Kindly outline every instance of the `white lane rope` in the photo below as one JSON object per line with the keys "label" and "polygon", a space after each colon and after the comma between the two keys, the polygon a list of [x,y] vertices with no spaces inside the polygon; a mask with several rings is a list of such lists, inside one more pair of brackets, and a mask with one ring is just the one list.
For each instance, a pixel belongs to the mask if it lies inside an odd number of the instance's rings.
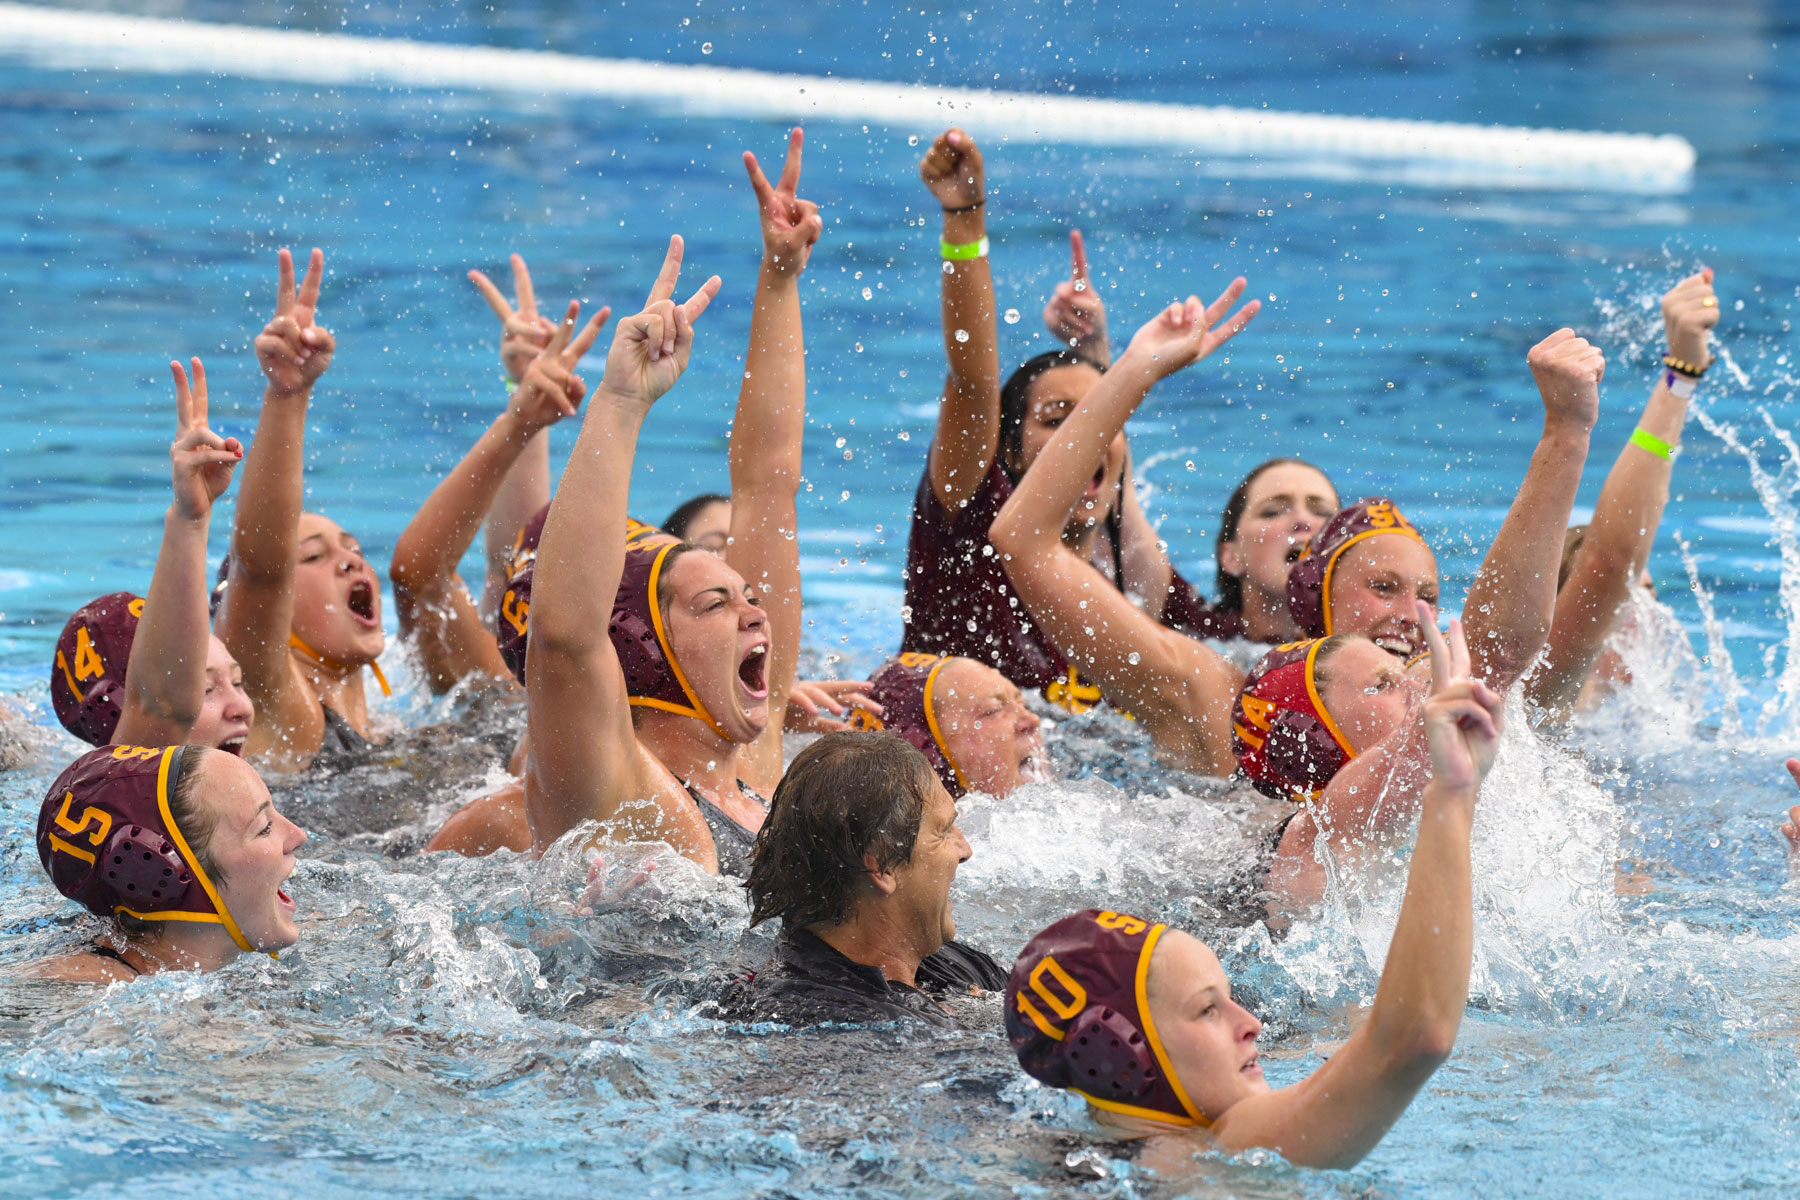
{"label": "white lane rope", "polygon": [[692,116],[867,122],[929,135],[954,121],[980,136],[1034,144],[1138,145],[1177,151],[1213,174],[1223,158],[1231,171],[1248,175],[1317,176],[1450,187],[1499,187],[1669,193],[1689,187],[1695,158],[1693,147],[1679,136],[1581,132],[1267,111],[892,83],[173,20],[0,3],[0,56],[57,69],[220,75],[345,87],[376,86],[482,90],[531,96],[602,97]]}

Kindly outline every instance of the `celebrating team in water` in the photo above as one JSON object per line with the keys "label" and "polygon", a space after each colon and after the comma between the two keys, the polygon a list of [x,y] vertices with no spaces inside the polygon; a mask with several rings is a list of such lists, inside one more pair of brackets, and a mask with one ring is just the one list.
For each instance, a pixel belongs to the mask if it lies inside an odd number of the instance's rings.
{"label": "celebrating team in water", "polygon": [[[1166,305],[1116,348],[1079,232],[1070,233],[1072,270],[1043,310],[1054,348],[1007,370],[999,359],[983,153],[968,132],[950,128],[924,154],[919,176],[942,212],[940,285],[947,378],[912,509],[901,646],[864,681],[799,679],[804,622],[797,528],[807,390],[801,280],[826,229],[817,204],[801,196],[802,131],[794,130],[777,180],[744,154],[763,250],[729,449],[730,494],[698,495],[655,526],[628,510],[639,434],[697,354],[726,355],[705,332],[720,277],[694,283],[675,235],[642,303],[544,316],[523,259],[514,255],[512,299],[478,270],[469,275],[499,320],[506,409],[430,492],[393,549],[389,573],[399,629],[426,686],[524,697],[510,779],[450,815],[425,852],[537,856],[566,838],[597,848],[654,841],[747,889],[752,923],[779,922],[773,951],[722,978],[710,1015],[741,1022],[958,1025],[1003,1030],[1026,1073],[1087,1098],[1097,1121],[1154,1168],[1201,1146],[1272,1148],[1299,1165],[1346,1166],[1370,1151],[1452,1049],[1467,997],[1472,949],[1470,838],[1474,809],[1503,732],[1503,697],[1518,690],[1545,721],[1562,721],[1631,681],[1609,643],[1645,573],[1689,399],[1708,370],[1718,306],[1710,270],[1679,281],[1663,299],[1668,353],[1584,527],[1569,522],[1598,414],[1603,352],[1570,329],[1547,330],[1525,362],[1543,402],[1543,430],[1460,610],[1441,633],[1437,539],[1386,496],[1344,496],[1318,465],[1276,456],[1243,477],[1221,512],[1210,601],[1180,572],[1139,503],[1125,426],[1166,377],[1205,366],[1259,314],[1242,277]],[[29,968],[39,978],[109,984],[164,970],[216,970],[243,953],[277,953],[303,934],[285,885],[307,836],[277,811],[263,776],[333,770],[368,758],[383,741],[368,688],[386,691],[381,582],[352,531],[303,506],[309,407],[334,358],[319,249],[301,269],[281,251],[273,316],[254,342],[268,386],[249,447],[211,431],[204,364],[172,364],[177,430],[161,549],[145,592],[102,595],[68,619],[49,676],[57,717],[93,748],[64,769],[43,801],[36,846],[52,884],[106,922],[96,939]],[[1000,798],[1053,772],[1043,719],[1105,707],[1129,714],[1170,768],[1239,780],[1265,798],[1254,912],[1277,932],[1325,896],[1327,880],[1417,824],[1406,892],[1368,1019],[1310,1078],[1277,1091],[1262,1078],[1258,1031],[1211,948],[1190,934],[1113,905],[1107,894],[1036,934],[1007,968],[957,937],[951,885],[972,848],[957,824],[957,799],[973,791]],[[205,561],[212,505],[237,482],[230,550],[215,572]],[[552,495],[546,431],[565,419],[581,428]],[[457,568],[480,533],[487,577],[471,589]],[[784,732],[812,739],[785,762]],[[1243,644],[1265,647],[1246,673]]]}

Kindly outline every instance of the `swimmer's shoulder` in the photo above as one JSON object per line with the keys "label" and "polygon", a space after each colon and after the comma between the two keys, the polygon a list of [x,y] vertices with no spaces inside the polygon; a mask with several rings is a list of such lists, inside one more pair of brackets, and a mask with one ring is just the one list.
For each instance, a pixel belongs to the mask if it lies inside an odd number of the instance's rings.
{"label": "swimmer's shoulder", "polygon": [[527,852],[532,848],[532,835],[525,807],[523,782],[515,781],[458,809],[424,847],[425,851],[449,850],[468,857],[484,856],[502,849]]}

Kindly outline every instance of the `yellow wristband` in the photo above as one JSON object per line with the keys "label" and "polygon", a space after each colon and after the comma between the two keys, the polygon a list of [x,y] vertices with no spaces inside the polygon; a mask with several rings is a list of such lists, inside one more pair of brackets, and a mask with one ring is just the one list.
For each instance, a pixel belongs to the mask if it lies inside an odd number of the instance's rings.
{"label": "yellow wristband", "polygon": [[976,242],[960,244],[952,243],[946,240],[940,240],[940,250],[942,258],[947,261],[967,261],[987,257],[989,250],[989,239],[985,235]]}
{"label": "yellow wristband", "polygon": [[1667,442],[1640,428],[1635,429],[1629,440],[1632,445],[1668,460],[1672,460],[1675,449]]}

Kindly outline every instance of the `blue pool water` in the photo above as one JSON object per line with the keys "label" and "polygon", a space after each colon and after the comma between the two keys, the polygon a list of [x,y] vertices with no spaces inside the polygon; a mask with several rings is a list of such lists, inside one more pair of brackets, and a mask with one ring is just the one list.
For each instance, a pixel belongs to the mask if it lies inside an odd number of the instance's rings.
{"label": "blue pool water", "polygon": [[[295,1189],[309,1195],[839,1194],[1673,1195],[1796,1190],[1796,912],[1773,822],[1792,796],[1778,761],[1796,747],[1788,643],[1800,626],[1794,495],[1800,467],[1776,433],[1795,427],[1792,321],[1800,284],[1792,130],[1800,126],[1800,36],[1780,5],[1480,5],[1091,9],[1044,3],[918,10],[809,4],[646,12],[565,5],[161,5],[157,15],[834,75],[1271,108],[1686,135],[1701,155],[1691,189],[1675,194],[1435,189],[1299,177],[1140,149],[989,145],[990,212],[1006,360],[1044,346],[1035,315],[1066,264],[1066,229],[1084,229],[1120,342],[1157,304],[1245,273],[1266,310],[1228,356],[1159,388],[1132,427],[1151,512],[1185,570],[1203,582],[1218,506],[1246,466],[1277,453],[1317,460],[1348,494],[1388,491],[1435,540],[1454,603],[1517,487],[1539,418],[1524,350],[1561,323],[1600,338],[1610,362],[1585,505],[1632,427],[1661,344],[1656,296],[1701,262],[1718,269],[1725,354],[1688,429],[1652,567],[1666,607],[1630,655],[1649,685],[1578,732],[1580,759],[1518,737],[1486,793],[1477,837],[1480,925],[1474,1004],[1454,1057],[1387,1141],[1355,1172],[1298,1172],[1271,1161],[1202,1160],[1186,1183],[1070,1173],[1062,1158],[1094,1140],[1077,1107],[1022,1080],[997,1033],[909,1040],[877,1031],[791,1037],[725,1035],[692,1010],[743,941],[744,905],[731,889],[669,867],[659,897],[624,915],[575,917],[577,863],[433,862],[386,855],[476,790],[492,756],[424,767],[416,754],[291,796],[318,833],[293,888],[308,919],[298,951],[207,978],[164,977],[94,995],[0,984],[0,1191],[22,1195]],[[26,766],[0,778],[0,969],[75,941],[85,927],[41,880],[29,834],[43,786],[73,750],[41,693],[52,642],[67,612],[100,591],[146,585],[166,500],[170,357],[206,357],[217,429],[248,438],[262,390],[248,342],[268,315],[275,249],[322,245],[329,267],[321,314],[341,348],[310,413],[308,502],[353,530],[380,566],[415,506],[501,405],[489,315],[462,275],[524,253],[544,299],[636,304],[672,231],[686,235],[692,272],[725,277],[687,378],[646,427],[632,503],[653,520],[695,491],[719,489],[758,247],[739,152],[779,153],[776,124],[673,116],[608,102],[83,70],[0,59],[0,505],[0,686],[25,714]],[[906,522],[941,378],[934,237],[912,143],[937,130],[811,121],[803,192],[828,212],[805,289],[812,405],[801,532],[814,650],[860,670],[896,645]],[[967,807],[975,854],[958,887],[964,933],[1005,960],[1043,922],[1096,901],[1155,912],[1207,933],[1255,995],[1278,1082],[1302,1077],[1371,995],[1397,895],[1393,878],[1353,887],[1281,945],[1220,915],[1208,898],[1248,845],[1239,802],[1158,774],[1132,734],[1103,722],[1059,730],[1052,751],[1077,780]],[[379,802],[412,832],[384,840],[343,815]],[[412,721],[441,713],[404,684],[394,707]],[[1649,878],[1640,895],[1614,888],[1619,863]]]}

